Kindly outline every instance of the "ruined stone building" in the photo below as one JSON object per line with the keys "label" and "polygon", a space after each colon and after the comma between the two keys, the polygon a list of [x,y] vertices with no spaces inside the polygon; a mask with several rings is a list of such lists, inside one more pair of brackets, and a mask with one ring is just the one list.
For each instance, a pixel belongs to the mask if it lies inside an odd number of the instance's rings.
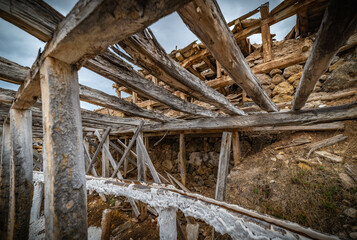
{"label": "ruined stone building", "polygon": [[[2,134],[0,176],[0,239],[178,239],[182,240],[215,239],[357,239],[357,17],[356,2],[352,0],[285,0],[270,10],[268,2],[227,23],[216,0],[79,0],[66,17],[41,0],[0,0],[0,17],[46,43],[31,67],[22,66],[0,56],[0,80],[18,84],[19,90],[0,89],[1,130]],[[175,11],[199,40],[167,54],[149,28],[152,23]],[[118,95],[114,96],[78,83],[79,68],[86,68],[112,81]],[[297,22],[282,41],[276,41],[269,27],[294,15]],[[103,107],[93,112],[80,108],[80,100]],[[263,44],[252,44],[248,38],[254,34],[260,34]],[[125,91],[130,97],[121,97]]]}

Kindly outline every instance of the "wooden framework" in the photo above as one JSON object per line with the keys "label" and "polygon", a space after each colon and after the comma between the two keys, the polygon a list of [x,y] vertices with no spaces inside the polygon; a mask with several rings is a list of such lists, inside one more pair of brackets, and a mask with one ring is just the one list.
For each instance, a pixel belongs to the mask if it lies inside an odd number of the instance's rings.
{"label": "wooden framework", "polygon": [[[236,131],[250,131],[255,128],[273,128],[277,125],[286,129],[295,129],[306,123],[323,123],[357,118],[357,103],[327,108],[285,112],[280,112],[262,87],[255,74],[294,63],[302,63],[308,60],[293,103],[293,110],[303,107],[312,88],[331,60],[355,30],[357,19],[351,6],[347,15],[344,11],[345,7],[353,4],[352,0],[337,4],[337,0],[331,0],[313,48],[295,58],[275,59],[271,49],[271,36],[269,26],[297,13],[300,24],[295,28],[295,35],[305,35],[309,30],[309,15],[305,10],[310,6],[320,4],[319,12],[323,12],[327,1],[313,0],[286,0],[270,12],[267,3],[226,25],[216,0],[149,0],[144,3],[138,0],[125,0],[120,2],[112,0],[79,0],[66,18],[41,0],[26,1],[10,0],[0,0],[0,16],[43,41],[47,42],[45,49],[41,52],[31,68],[24,67],[0,57],[0,79],[21,85],[16,93],[0,90],[0,116],[3,123],[3,140],[1,160],[0,212],[4,217],[0,221],[1,239],[24,239],[28,237],[33,191],[33,167],[43,168],[44,176],[36,173],[36,181],[44,182],[46,229],[46,239],[87,239],[86,174],[98,175],[94,167],[98,154],[102,150],[102,176],[124,180],[119,168],[123,165],[127,175],[128,160],[137,168],[139,181],[146,181],[146,167],[158,185],[164,179],[154,168],[144,143],[144,133],[173,132],[180,134],[181,187],[185,185],[185,132],[223,131],[216,199],[223,201],[232,136],[233,131],[233,147],[236,164],[239,160],[239,136]],[[144,29],[154,22],[176,10],[182,19],[204,44],[193,43],[183,52],[178,51],[173,54],[178,62],[165,52],[152,34]],[[239,217],[229,215],[230,219],[242,221],[248,216],[263,224],[271,224],[288,232],[318,239],[337,239],[299,226],[287,223],[202,197],[200,201],[216,207],[224,215],[223,208],[238,213]],[[169,205],[165,207],[155,206],[156,210],[150,210],[143,202],[137,207],[134,198],[148,204],[153,202],[133,194],[127,194],[135,215],[144,218],[147,210],[159,214],[160,236],[164,239],[177,239],[176,211],[179,206]],[[132,103],[79,84],[77,70],[83,66],[100,74],[125,88],[133,94]],[[236,82],[263,111],[274,112],[249,115],[216,90]],[[265,63],[250,69],[242,54],[251,53],[251,46],[246,37],[257,32],[262,32],[264,59]],[[80,100],[92,103],[133,116],[150,119],[149,121],[108,116],[80,109]],[[159,102],[192,120],[182,120],[154,110],[152,105]],[[100,140],[95,154],[91,157],[83,137],[83,131],[94,135]],[[133,135],[128,144],[118,143],[125,149],[122,150],[108,138],[110,134]],[[32,149],[32,137],[43,137],[44,147],[41,159]],[[156,186],[158,190],[176,192],[178,201],[185,195],[195,199],[193,195]],[[123,155],[117,164],[110,152],[110,146]],[[262,18],[249,25],[245,19],[259,12]],[[123,189],[128,187],[127,181],[112,181],[108,183]],[[341,30],[340,35],[332,40],[327,39],[328,31]],[[92,182],[98,181],[104,189],[101,193],[113,193],[106,189],[103,180],[89,177]],[[237,229],[228,231],[233,237],[247,237]],[[306,128],[336,129],[342,126],[321,125]],[[140,74],[122,59],[143,67]],[[265,232],[267,236],[281,236],[280,232],[273,230]],[[212,72],[217,78],[203,83]],[[217,228],[221,226],[217,221],[207,221]],[[136,154],[129,154],[136,141]],[[196,104],[193,98],[207,104],[203,106]],[[114,44],[119,44],[127,53],[122,52]],[[205,75],[198,70],[205,64]],[[37,214],[39,206],[35,205],[33,216]],[[37,197],[41,192],[40,186],[35,192]],[[261,225],[257,232],[264,236]],[[336,21],[344,22],[341,29]],[[217,113],[212,106],[223,110]],[[228,28],[234,25],[233,34]],[[137,101],[146,98],[148,103]],[[317,61],[323,55],[323,62]]]}

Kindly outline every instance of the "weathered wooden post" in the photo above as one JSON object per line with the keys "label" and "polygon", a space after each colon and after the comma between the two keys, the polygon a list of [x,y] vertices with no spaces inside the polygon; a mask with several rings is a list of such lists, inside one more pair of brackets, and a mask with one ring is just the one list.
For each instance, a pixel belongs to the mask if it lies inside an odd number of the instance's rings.
{"label": "weathered wooden post", "polygon": [[40,212],[42,203],[43,193],[43,183],[38,182],[38,183],[35,184],[34,188],[32,204],[30,220],[31,223],[37,221],[37,220],[40,216]]}
{"label": "weathered wooden post", "polygon": [[183,185],[186,185],[186,159],[185,142],[184,135],[182,132],[179,137],[179,153],[180,169],[181,181]]}
{"label": "weathered wooden post", "polygon": [[109,166],[109,157],[107,155],[106,150],[105,152],[104,146],[106,146],[108,150],[109,148],[109,134],[104,140],[104,142],[102,150],[102,177],[110,177]]}
{"label": "weathered wooden post", "polygon": [[45,184],[45,197],[46,239],[87,239],[87,210],[84,157],[80,107],[79,96],[78,75],[74,67],[50,57],[46,57],[41,67],[41,84],[43,117],[44,139],[43,147]]}
{"label": "weathered wooden post", "polygon": [[223,132],[219,159],[219,163],[217,177],[217,184],[216,188],[215,199],[222,201],[224,200],[225,196],[226,184],[226,180],[228,173],[228,171],[230,156],[231,145],[232,133],[228,132]]}
{"label": "weathered wooden post", "polygon": [[[269,24],[265,23],[266,24],[262,24],[261,28],[262,42],[263,50],[264,62],[267,62],[272,60],[272,43],[271,39],[270,30]],[[265,19],[269,17],[269,2],[266,2],[268,3],[262,5],[260,8],[261,19]]]}
{"label": "weathered wooden post", "polygon": [[[142,181],[145,182],[146,180],[146,174],[145,157],[143,152],[141,148],[140,149],[140,144],[138,143],[138,139],[143,139],[143,133],[141,132],[139,132],[136,144],[137,163],[138,175],[138,181]],[[139,217],[141,221],[145,220],[147,217],[147,205],[141,202],[139,202],[138,208],[139,206],[140,215]]]}
{"label": "weathered wooden post", "polygon": [[0,173],[0,228],[0,239],[7,239],[8,223],[9,212],[10,190],[10,173],[11,151],[10,125],[10,124],[5,121],[3,125],[2,142],[1,156]]}
{"label": "weathered wooden post", "polygon": [[237,131],[233,132],[232,133],[232,142],[233,154],[234,166],[236,166],[240,163],[241,159],[241,152],[240,145],[239,132]]}
{"label": "weathered wooden post", "polygon": [[33,159],[32,136],[32,115],[31,110],[25,110],[11,109],[10,114],[11,151],[11,187],[9,213],[10,213],[8,239],[28,239],[31,207],[32,203],[33,187],[32,175],[33,171]]}

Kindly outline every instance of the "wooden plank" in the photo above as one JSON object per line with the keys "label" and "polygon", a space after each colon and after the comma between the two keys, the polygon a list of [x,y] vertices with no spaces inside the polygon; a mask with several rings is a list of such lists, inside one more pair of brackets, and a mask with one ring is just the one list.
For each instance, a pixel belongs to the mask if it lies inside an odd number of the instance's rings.
{"label": "wooden plank", "polygon": [[[256,127],[281,126],[287,125],[291,126],[295,126],[320,123],[325,123],[344,120],[353,119],[357,119],[357,103],[353,103],[339,106],[314,109],[300,110],[299,112],[293,111],[281,112],[272,114],[270,113],[264,113],[253,115],[228,117],[211,119],[179,120],[168,123],[144,125],[143,132],[154,132],[177,131],[190,131],[197,130],[201,131],[208,130],[215,130],[213,131],[221,130],[225,131],[245,129],[247,131],[252,128]],[[132,128],[122,128],[117,132],[123,134],[133,132]],[[289,130],[293,130],[290,127]]]}
{"label": "wooden plank", "polygon": [[232,142],[233,154],[234,166],[238,166],[241,160],[241,154],[240,143],[240,139],[239,132],[235,131],[236,132],[232,132]]}
{"label": "wooden plank", "polygon": [[[198,74],[196,78],[195,75],[187,70],[169,56],[158,42],[153,34],[150,30],[147,30],[136,34],[118,44],[135,60],[135,64],[140,66],[148,71],[162,81],[175,88],[176,89],[203,101],[211,104],[220,108],[228,113],[242,115],[242,111],[233,106],[225,97],[207,86],[205,83],[200,80],[200,74]],[[216,71],[212,64],[203,56],[203,60],[212,68]],[[121,50],[115,47],[112,49],[117,52]],[[184,66],[185,62],[181,65]]]}
{"label": "wooden plank", "polygon": [[219,200],[220,201],[224,201],[225,197],[226,184],[226,180],[228,173],[229,163],[230,157],[231,145],[232,133],[226,132],[225,131],[222,135],[222,140],[219,159],[219,163],[217,177],[217,182],[215,195],[215,199]]}
{"label": "wooden plank", "polygon": [[71,66],[50,57],[46,59],[41,67],[41,84],[44,131],[43,155],[45,164],[44,168],[45,176],[45,193],[46,239],[66,239],[70,238],[87,239],[87,201],[85,179],[85,173],[82,131],[79,96],[79,91],[77,71]]}
{"label": "wooden plank", "polygon": [[2,137],[1,154],[0,177],[0,216],[1,214],[0,221],[0,239],[7,239],[8,227],[8,221],[10,213],[9,211],[10,203],[10,197],[11,189],[10,191],[11,181],[11,140],[10,125],[8,122],[4,122],[2,128]]}
{"label": "wooden plank", "polygon": [[8,239],[27,239],[29,235],[29,226],[31,209],[33,192],[33,184],[32,180],[33,162],[32,139],[32,123],[31,110],[21,110],[11,109],[10,114],[11,151],[12,171],[10,180],[11,184],[10,202],[9,211],[10,214],[9,219],[9,226]]}
{"label": "wooden plank", "polygon": [[[263,52],[264,62],[269,62],[271,59],[272,61],[272,40],[270,34],[270,28],[268,24],[267,23],[263,23],[261,27],[262,42]],[[263,19],[267,19],[265,18],[269,17],[269,2],[260,7],[260,12],[262,20]]]}
{"label": "wooden plank", "polygon": [[134,91],[143,96],[153,100],[159,101],[172,108],[179,111],[195,115],[207,117],[214,117],[218,115],[204,108],[188,102],[186,102],[162,87],[155,84],[151,81],[141,76],[135,71],[125,62],[118,56],[110,52],[106,52],[106,53],[96,57],[96,58],[87,62],[86,67],[93,71],[106,77],[121,85],[131,88]]}
{"label": "wooden plank", "polygon": [[118,171],[122,163],[130,151],[133,145],[143,126],[144,122],[142,121],[140,125],[139,125],[135,131],[133,136],[129,143],[128,147],[125,150],[124,155],[123,153],[122,157],[117,165],[117,167],[114,171],[111,177],[114,177]]}
{"label": "wooden plank", "polygon": [[179,139],[179,153],[180,171],[181,181],[183,185],[186,185],[186,156],[185,143],[184,134],[180,134]]}
{"label": "wooden plank", "polygon": [[102,137],[102,139],[99,144],[96,150],[96,151],[93,156],[88,167],[87,166],[86,174],[88,174],[88,173],[92,168],[96,159],[104,144],[106,139],[109,134],[111,130],[111,129],[109,126],[104,133]]}
{"label": "wooden plank", "polygon": [[341,2],[337,0],[331,0],[328,4],[315,41],[312,48],[310,55],[304,67],[303,73],[298,85],[293,102],[292,109],[297,110],[302,109],[320,77],[326,70],[330,64],[333,58],[356,29],[357,23],[357,16],[355,10],[355,1],[352,0]]}
{"label": "wooden plank", "polygon": [[189,26],[190,30],[202,41],[209,50],[215,59],[218,60],[226,71],[239,86],[245,90],[258,106],[267,111],[278,111],[278,109],[263,89],[259,81],[251,71],[241,52],[226,23],[219,7],[215,0],[197,0],[190,3],[178,10],[178,13],[187,26]]}

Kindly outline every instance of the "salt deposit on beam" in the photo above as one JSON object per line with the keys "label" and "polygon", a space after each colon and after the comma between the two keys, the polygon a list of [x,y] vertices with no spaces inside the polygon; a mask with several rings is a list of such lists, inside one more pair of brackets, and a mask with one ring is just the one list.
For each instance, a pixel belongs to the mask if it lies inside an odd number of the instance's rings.
{"label": "salt deposit on beam", "polygon": [[[327,239],[339,239],[338,237],[320,233],[314,230],[300,226],[298,224],[276,219],[238,206],[222,202],[196,194],[188,193],[163,184],[145,184],[135,181],[122,181],[114,179],[102,178],[87,176],[87,190],[110,195],[130,197],[148,204],[153,207],[160,209],[171,208],[175,208],[180,210],[187,216],[191,216],[204,221],[214,227],[216,231],[222,234],[228,234],[234,239]],[[43,172],[34,172],[33,179],[36,182],[43,182]]]}

